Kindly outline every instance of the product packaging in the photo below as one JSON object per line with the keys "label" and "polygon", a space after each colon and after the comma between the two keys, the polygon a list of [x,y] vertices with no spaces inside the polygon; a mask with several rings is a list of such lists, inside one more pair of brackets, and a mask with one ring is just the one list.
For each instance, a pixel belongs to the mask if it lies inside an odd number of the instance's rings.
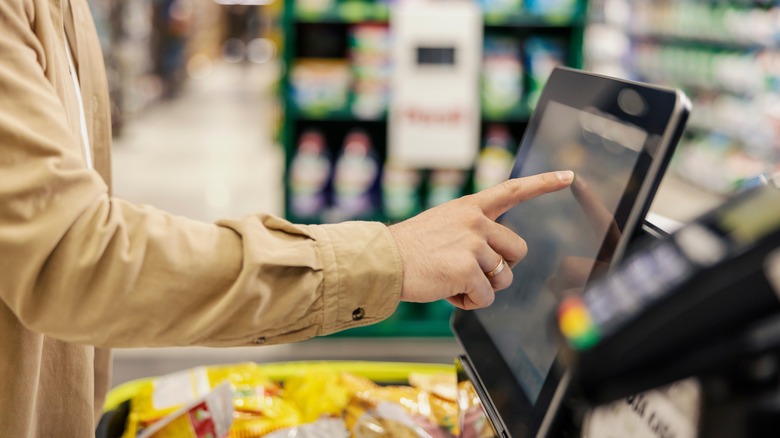
{"label": "product packaging", "polygon": [[392,161],[388,161],[385,165],[382,180],[382,198],[385,216],[392,221],[401,221],[416,215],[422,211],[422,205],[420,193],[420,188],[422,181],[422,176],[419,170],[415,169],[411,169],[397,164]]}
{"label": "product packaging", "polygon": [[529,103],[531,107],[535,106],[548,79],[555,67],[565,63],[565,49],[563,43],[557,39],[545,37],[532,37],[525,42],[524,49],[527,60],[527,66],[530,78]]}
{"label": "product packaging", "polygon": [[474,180],[474,191],[477,192],[493,186],[504,181],[509,177],[512,167],[514,161],[512,141],[508,128],[504,125],[496,124],[488,127],[484,146],[478,157],[475,169]]}
{"label": "product packaging", "polygon": [[427,193],[426,198],[426,208],[431,208],[463,196],[467,176],[465,171],[457,169],[438,169],[431,171],[429,176]]}
{"label": "product packaging", "polygon": [[140,433],[137,438],[223,438],[227,436],[233,420],[233,392],[229,383],[225,382],[204,396],[191,402],[160,420]]}
{"label": "product packaging", "polygon": [[320,115],[336,111],[340,111],[347,107],[348,99],[352,76],[348,62],[344,60],[322,59],[298,59],[293,67],[291,73],[292,96],[299,110],[310,115]]}
{"label": "product packaging", "polygon": [[333,208],[328,211],[325,222],[339,222],[352,219],[370,219],[378,213],[380,206],[380,163],[369,136],[365,131],[355,130],[348,134],[335,165],[333,183]]}
{"label": "product packaging", "polygon": [[520,106],[523,98],[523,68],[521,60],[519,43],[515,39],[486,37],[484,45],[484,53],[482,73],[482,87],[481,96],[483,113],[489,117],[503,117]]}
{"label": "product packaging", "polygon": [[290,195],[289,204],[292,215],[299,221],[315,223],[320,222],[322,213],[327,207],[329,202],[328,191],[332,170],[331,158],[323,134],[315,130],[308,130],[301,135],[296,152],[291,162],[289,173]]}
{"label": "product packaging", "polygon": [[266,377],[255,363],[247,363],[235,365],[195,368],[159,377],[145,384],[131,400],[131,407],[124,438],[134,438],[139,431],[143,432],[171,414],[178,412],[184,407],[191,406],[221,384],[228,383],[232,390],[233,398],[234,423],[230,433],[242,433],[233,437],[262,436],[258,433],[249,435],[247,431],[256,431],[265,433],[282,428],[301,424],[301,415],[295,405],[281,397],[282,390],[280,386]]}

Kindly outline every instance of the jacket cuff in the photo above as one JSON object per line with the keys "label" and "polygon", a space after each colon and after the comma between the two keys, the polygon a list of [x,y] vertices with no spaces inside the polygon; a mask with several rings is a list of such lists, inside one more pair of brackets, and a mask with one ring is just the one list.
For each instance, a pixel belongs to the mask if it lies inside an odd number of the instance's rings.
{"label": "jacket cuff", "polygon": [[323,265],[325,274],[322,293],[324,301],[322,335],[326,335],[349,328],[373,324],[381,321],[392,315],[399,304],[403,277],[401,258],[394,239],[385,224],[366,222],[348,222],[335,225],[307,226],[315,238]]}

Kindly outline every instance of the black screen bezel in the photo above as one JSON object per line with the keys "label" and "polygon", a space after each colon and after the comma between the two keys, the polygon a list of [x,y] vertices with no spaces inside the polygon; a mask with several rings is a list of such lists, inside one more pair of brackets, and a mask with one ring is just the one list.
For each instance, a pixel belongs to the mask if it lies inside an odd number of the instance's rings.
{"label": "black screen bezel", "polygon": [[[625,248],[626,243],[636,232],[649,207],[687,119],[689,105],[680,91],[606,77],[590,73],[558,67],[551,75],[523,136],[517,155],[512,177],[519,175],[547,105],[553,101],[578,109],[594,108],[640,128],[648,133],[648,137],[640,153],[615,213],[615,220],[622,233],[617,246]],[[493,409],[504,424],[494,426],[504,428],[509,436],[520,437],[535,436],[540,429],[566,371],[558,354],[535,403],[531,402],[474,312],[455,310],[451,322],[452,329],[481,382],[473,382],[480,385],[491,400],[483,400],[487,409]],[[631,89],[643,98],[647,106],[643,114],[629,114],[623,111],[618,102],[618,95],[625,89]],[[616,251],[612,263],[616,262],[623,251]]]}

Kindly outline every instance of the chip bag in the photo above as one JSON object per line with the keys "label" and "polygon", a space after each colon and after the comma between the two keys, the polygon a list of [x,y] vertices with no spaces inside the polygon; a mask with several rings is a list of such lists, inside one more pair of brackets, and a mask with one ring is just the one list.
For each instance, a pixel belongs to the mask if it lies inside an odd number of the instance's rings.
{"label": "chip bag", "polygon": [[202,397],[222,382],[228,382],[234,391],[233,404],[235,412],[235,423],[233,429],[259,432],[240,436],[260,436],[270,431],[301,424],[301,414],[293,403],[284,400],[281,396],[281,387],[264,375],[260,367],[252,363],[234,365],[194,368],[163,376],[153,380],[142,387],[136,396],[131,399],[131,407],[127,425],[123,438],[134,438],[137,433],[194,400]]}
{"label": "chip bag", "polygon": [[378,437],[382,436],[428,438],[449,438],[457,435],[457,404],[453,401],[441,398],[427,391],[407,386],[379,386],[367,379],[344,373],[341,378],[354,393],[345,413],[346,424],[353,437]]}
{"label": "chip bag", "polygon": [[302,413],[304,423],[311,423],[323,417],[332,417],[341,416],[350,399],[350,389],[342,382],[339,372],[324,368],[323,369],[313,368],[307,373],[297,376],[293,376],[285,380],[284,387],[286,398],[294,402]]}
{"label": "chip bag", "polygon": [[226,437],[232,422],[233,406],[233,392],[229,383],[225,382],[203,397],[191,402],[152,425],[141,433],[137,438],[221,438]]}

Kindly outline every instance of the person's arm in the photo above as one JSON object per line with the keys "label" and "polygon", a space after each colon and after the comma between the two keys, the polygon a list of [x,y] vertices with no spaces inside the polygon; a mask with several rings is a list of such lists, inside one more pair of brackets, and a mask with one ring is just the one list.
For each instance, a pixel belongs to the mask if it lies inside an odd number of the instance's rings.
{"label": "person's arm", "polygon": [[[250,216],[242,220],[204,224],[109,197],[107,188],[96,172],[86,169],[64,107],[46,75],[68,79],[67,72],[53,72],[31,27],[47,17],[28,17],[23,0],[0,1],[0,300],[29,329],[69,341],[101,346],[248,345],[263,337],[266,343],[296,341],[378,321],[391,314],[399,301],[402,277],[400,257],[390,233],[384,225],[355,223],[332,226],[295,226],[274,217]],[[360,307],[364,318],[355,321],[352,314]]]}
{"label": "person's arm", "polygon": [[507,287],[512,280],[511,269],[489,279],[486,275],[503,259],[514,265],[526,255],[524,240],[494,221],[501,213],[525,199],[569,186],[572,173],[548,174],[510,181],[488,190],[447,203],[390,228],[378,223],[349,223],[319,226],[297,226],[271,216],[250,216],[240,220],[204,224],[112,198],[97,173],[86,169],[63,106],[45,75],[67,82],[67,72],[53,72],[32,30],[21,0],[0,1],[0,240],[0,300],[29,329],[69,341],[108,347],[194,345],[227,346],[296,341],[382,320],[392,313],[400,300],[424,302],[446,299],[467,310],[491,304],[495,291]]}

